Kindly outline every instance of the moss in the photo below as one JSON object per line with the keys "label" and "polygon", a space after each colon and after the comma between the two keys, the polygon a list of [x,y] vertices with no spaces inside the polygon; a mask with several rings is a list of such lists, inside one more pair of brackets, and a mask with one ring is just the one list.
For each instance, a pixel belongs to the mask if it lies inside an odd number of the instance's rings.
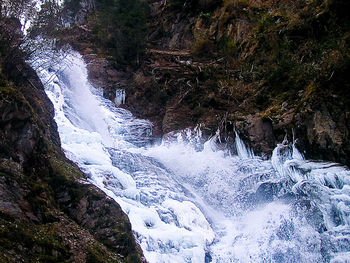
{"label": "moss", "polygon": [[9,83],[6,82],[3,87],[2,85],[0,88],[0,93],[4,95],[13,95],[17,93],[15,89],[9,86]]}
{"label": "moss", "polygon": [[87,254],[86,263],[104,263],[121,262],[114,255],[114,257],[106,250],[107,249],[98,243],[96,241],[95,243],[89,246],[87,250],[88,253]]}
{"label": "moss", "polygon": [[0,96],[3,97],[4,100],[14,100],[22,102],[25,102],[25,100],[22,94],[21,94],[7,82],[6,83],[7,86],[3,87],[0,87]]}
{"label": "moss", "polygon": [[274,104],[276,105],[271,106],[264,111],[259,114],[263,119],[272,119],[279,115],[283,112],[280,106],[281,105]]}
{"label": "moss", "polygon": [[[18,87],[14,88],[12,83],[8,82],[7,86],[3,87],[0,87],[0,98],[2,101],[7,103],[9,108],[11,107],[15,107],[20,110],[24,113],[29,115],[27,116],[31,118],[36,116],[32,106],[30,105],[24,96],[21,92],[21,87]],[[36,119],[40,119],[41,118],[37,118],[32,122],[37,123]]]}
{"label": "moss", "polygon": [[0,250],[0,262],[5,263],[15,263],[16,261],[12,258],[9,256],[10,257],[5,256],[2,252],[4,252]]}
{"label": "moss", "polygon": [[317,94],[314,93],[317,92],[317,85],[316,87],[315,83],[311,83],[306,87],[305,91],[305,95],[304,98],[307,99]]}
{"label": "moss", "polygon": [[28,262],[68,262],[70,255],[67,248],[62,244],[62,240],[55,232],[54,228],[52,228],[51,224],[45,225],[36,225],[31,223],[11,222],[1,219],[0,220],[0,248],[3,252],[3,256],[6,260],[4,262],[11,262],[11,255],[9,251],[13,251],[16,255],[25,257]]}
{"label": "moss", "polygon": [[240,48],[240,47],[239,43],[235,42],[234,39],[232,39],[228,37],[225,34],[220,40],[217,45],[218,45],[219,53],[227,58],[236,57],[237,54]]}
{"label": "moss", "polygon": [[56,146],[51,145],[49,151],[50,149],[50,152],[49,163],[52,170],[53,175],[55,176],[73,180],[81,178],[85,175],[79,170],[77,166],[66,159],[64,155],[56,150]]}

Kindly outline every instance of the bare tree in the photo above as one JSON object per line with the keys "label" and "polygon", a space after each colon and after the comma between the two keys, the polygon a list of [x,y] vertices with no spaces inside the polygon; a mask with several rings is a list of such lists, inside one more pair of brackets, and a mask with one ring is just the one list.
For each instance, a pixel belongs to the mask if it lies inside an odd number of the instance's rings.
{"label": "bare tree", "polygon": [[34,14],[36,5],[38,4],[38,0],[1,0],[0,10],[1,12],[1,16],[6,17],[11,17],[20,18],[24,16],[29,17],[29,16]]}

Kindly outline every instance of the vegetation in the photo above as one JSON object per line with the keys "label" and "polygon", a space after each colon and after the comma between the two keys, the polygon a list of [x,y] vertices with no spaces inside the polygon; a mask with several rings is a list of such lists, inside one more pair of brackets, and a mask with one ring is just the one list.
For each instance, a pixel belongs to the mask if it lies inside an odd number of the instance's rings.
{"label": "vegetation", "polygon": [[[211,19],[208,25],[218,23],[219,29],[215,38],[217,51],[227,60],[226,67],[239,68],[239,77],[246,83],[256,83],[257,102],[265,104],[257,106],[267,109],[266,106],[282,101],[278,97],[293,103],[297,97],[297,93],[309,86],[321,87],[327,85],[327,81],[333,77],[335,73],[349,66],[349,33],[350,23],[349,16],[344,10],[349,9],[349,4],[339,0],[329,1],[318,0],[310,1],[290,1],[276,2],[271,0],[262,2],[238,0],[224,0],[221,8]],[[208,54],[207,46],[210,33],[208,27],[197,29],[202,34],[194,41],[193,48],[197,56],[204,56]],[[234,83],[232,74],[228,74],[224,81]]]}
{"label": "vegetation", "polygon": [[[16,257],[21,254],[25,254],[27,262],[67,262],[71,256],[67,248],[62,243],[62,239],[55,234],[50,224],[45,226],[18,222],[10,222],[6,220],[0,219],[0,251],[4,252],[7,250],[12,250]],[[2,262],[12,262],[13,258],[8,257],[8,255],[1,253],[3,258],[0,257]]]}
{"label": "vegetation", "polygon": [[90,23],[93,27],[93,31],[98,41],[100,46],[106,50],[105,52],[112,56],[118,63],[125,64],[138,65],[145,48],[145,42],[147,31],[146,22],[148,11],[148,6],[143,0],[96,0],[96,13],[90,15]]}

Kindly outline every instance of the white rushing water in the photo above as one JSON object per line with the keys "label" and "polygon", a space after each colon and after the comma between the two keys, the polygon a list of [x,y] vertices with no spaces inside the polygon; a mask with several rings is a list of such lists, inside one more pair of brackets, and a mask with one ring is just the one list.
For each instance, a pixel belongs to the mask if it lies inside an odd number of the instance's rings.
{"label": "white rushing water", "polygon": [[88,176],[90,181],[119,203],[130,219],[135,236],[142,248],[146,258],[150,263],[187,262],[199,263],[218,262],[350,262],[350,173],[348,169],[337,164],[306,161],[294,145],[277,145],[271,160],[265,161],[254,156],[251,150],[247,149],[237,134],[235,143],[239,156],[231,156],[226,150],[219,150],[217,134],[203,145],[200,141],[200,129],[184,131],[163,142],[158,146],[147,146],[151,138],[152,126],[149,121],[136,119],[128,111],[118,108],[101,96],[102,91],[94,89],[88,82],[86,67],[80,55],[73,52],[49,68],[36,67],[40,77],[45,84],[47,93],[55,108],[55,117],[63,148],[68,158],[74,161]]}

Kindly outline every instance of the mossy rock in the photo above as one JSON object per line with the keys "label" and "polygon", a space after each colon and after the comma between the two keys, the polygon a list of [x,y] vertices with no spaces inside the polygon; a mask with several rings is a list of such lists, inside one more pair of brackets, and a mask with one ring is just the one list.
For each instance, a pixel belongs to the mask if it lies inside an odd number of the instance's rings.
{"label": "mossy rock", "polygon": [[17,222],[11,222],[1,219],[0,220],[0,248],[3,253],[2,257],[3,257],[5,261],[11,262],[13,256],[10,254],[14,253],[20,257],[26,258],[26,262],[68,262],[71,255],[68,250],[68,248],[63,245],[60,237],[52,230],[50,225],[36,225],[31,223]]}
{"label": "mossy rock", "polygon": [[86,263],[115,263],[122,262],[121,260],[116,257],[114,257],[108,253],[105,247],[104,247],[100,244],[96,242],[94,244],[89,246],[88,249],[88,255],[87,253]]}

